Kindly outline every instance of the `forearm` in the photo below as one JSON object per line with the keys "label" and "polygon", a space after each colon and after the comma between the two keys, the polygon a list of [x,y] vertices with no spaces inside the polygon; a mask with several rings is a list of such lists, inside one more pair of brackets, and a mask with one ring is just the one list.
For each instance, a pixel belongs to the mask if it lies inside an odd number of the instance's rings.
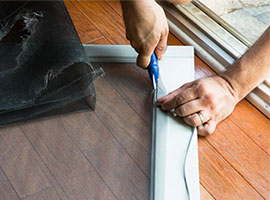
{"label": "forearm", "polygon": [[[152,3],[156,1],[157,2],[161,0],[120,0],[123,13],[123,16],[130,8],[133,9],[139,9],[144,8],[142,9],[146,11],[144,12],[147,12],[147,6],[145,6],[149,3]],[[192,1],[193,0],[166,0],[169,2],[175,4],[180,4],[178,5],[186,4]]]}
{"label": "forearm", "polygon": [[228,70],[221,74],[222,77],[226,79],[231,86],[233,95],[240,101],[243,98],[253,89],[269,76],[270,76],[270,27],[264,32],[264,33],[247,51],[244,55],[231,66]]}
{"label": "forearm", "polygon": [[[186,4],[191,2],[193,0],[166,0],[169,2],[176,4]],[[149,1],[153,1],[155,0],[120,0],[120,1],[122,5],[126,4],[130,2],[134,2],[137,3],[135,2]],[[157,0],[155,1],[160,1],[161,0]]]}
{"label": "forearm", "polygon": [[123,13],[124,15],[125,13],[125,11],[131,8],[134,9],[141,8],[145,8],[145,4],[148,4],[149,2],[151,3],[155,1],[156,0],[120,0]]}
{"label": "forearm", "polygon": [[[150,17],[152,13],[149,13],[149,12],[151,5],[156,0],[120,0],[123,14],[125,25],[128,26],[128,22],[131,21],[131,17],[142,23],[144,22],[145,18]],[[134,16],[130,16],[130,13],[134,14],[132,15]]]}

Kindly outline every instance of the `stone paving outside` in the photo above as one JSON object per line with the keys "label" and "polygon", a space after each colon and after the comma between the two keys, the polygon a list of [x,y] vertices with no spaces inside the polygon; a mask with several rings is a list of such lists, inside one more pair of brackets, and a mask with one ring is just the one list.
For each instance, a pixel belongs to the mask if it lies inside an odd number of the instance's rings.
{"label": "stone paving outside", "polygon": [[199,0],[204,4],[213,11],[219,16],[245,36],[251,43],[255,42],[258,38],[265,30],[270,24],[270,0]]}

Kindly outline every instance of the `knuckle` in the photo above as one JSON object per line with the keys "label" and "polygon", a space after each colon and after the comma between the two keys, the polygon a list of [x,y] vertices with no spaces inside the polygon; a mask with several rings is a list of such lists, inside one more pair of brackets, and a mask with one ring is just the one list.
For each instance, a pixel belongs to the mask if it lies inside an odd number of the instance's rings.
{"label": "knuckle", "polygon": [[182,105],[182,104],[184,101],[184,96],[181,94],[180,94],[176,96],[176,104],[178,105]]}
{"label": "knuckle", "polygon": [[189,88],[191,89],[188,89],[188,91],[184,93],[185,98],[190,100],[196,98],[193,96],[196,96],[194,91],[193,88]]}
{"label": "knuckle", "polygon": [[208,104],[213,105],[211,106],[215,105],[215,100],[216,100],[214,95],[213,94],[209,94],[205,96],[206,99]]}
{"label": "knuckle", "polygon": [[207,88],[206,84],[203,83],[202,80],[199,80],[198,83],[198,90],[199,92],[205,94],[203,93],[207,93]]}
{"label": "knuckle", "polygon": [[163,32],[163,33],[166,37],[169,33],[169,29],[168,26],[166,26]]}
{"label": "knuckle", "polygon": [[214,115],[214,117],[213,118],[217,119],[218,117],[217,116],[218,112],[217,114],[218,106],[215,104],[211,104],[211,107],[210,108],[212,112]]}
{"label": "knuckle", "polygon": [[166,96],[172,101],[172,104],[175,100],[176,102],[177,95],[176,91],[170,93]]}
{"label": "knuckle", "polygon": [[176,98],[177,97],[177,93],[176,92],[178,91],[174,91],[172,92],[171,92],[167,95],[170,96],[173,98]]}
{"label": "knuckle", "polygon": [[181,106],[176,109],[176,113],[180,116],[184,116],[185,112],[185,107],[183,106]]}

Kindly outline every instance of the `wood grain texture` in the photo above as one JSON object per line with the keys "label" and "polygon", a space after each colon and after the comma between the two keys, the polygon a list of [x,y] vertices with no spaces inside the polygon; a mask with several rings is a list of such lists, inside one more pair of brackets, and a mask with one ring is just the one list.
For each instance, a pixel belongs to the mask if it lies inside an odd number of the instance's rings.
{"label": "wood grain texture", "polygon": [[1,168],[0,170],[0,195],[1,193],[0,198],[0,200],[7,200],[5,199],[14,200],[19,200],[19,198],[18,193],[17,195],[14,189],[9,181],[6,177]]}
{"label": "wood grain texture", "polygon": [[68,10],[73,22],[75,23],[77,31],[82,43],[86,43],[91,42],[97,40],[103,39],[104,37],[102,33],[94,26],[92,22],[87,19],[82,12],[81,12],[75,7],[71,1],[66,1],[65,4]]}
{"label": "wood grain texture", "polygon": [[[264,115],[262,113],[246,100],[242,100],[236,107],[233,114],[231,115],[231,119],[235,124],[237,126],[249,136],[259,147],[269,155],[270,155],[270,144],[269,140],[270,136],[270,120],[265,117],[261,117]],[[242,123],[236,123],[240,121],[242,121]]]}
{"label": "wood grain texture", "polygon": [[78,147],[68,135],[63,127],[63,124],[54,119],[47,119],[49,120],[44,120],[33,123],[27,123],[21,126],[23,131],[24,131],[32,144],[48,168],[62,188],[65,194],[72,199],[116,199],[113,194],[92,166],[90,162],[80,150]]}
{"label": "wood grain texture", "polygon": [[[140,117],[144,120],[144,124],[148,126],[148,125],[152,123],[152,118],[151,114],[153,101],[152,103],[153,96],[152,95],[153,91],[152,84],[149,78],[148,72],[146,70],[139,68],[135,65],[127,64],[102,64],[101,66],[105,71],[107,78],[105,77],[108,82],[112,85],[119,94]],[[99,63],[94,65],[99,66]]]}
{"label": "wood grain texture", "polygon": [[95,168],[103,178],[105,182],[109,185],[113,192],[115,193],[119,200],[134,199],[149,199],[149,179],[145,175],[138,167],[136,163],[129,157],[119,143],[113,142],[101,147],[93,150],[87,153],[87,157],[92,161]]}
{"label": "wood grain texture", "polygon": [[85,1],[72,1],[72,2],[84,15],[89,21],[91,21],[98,30],[113,44],[128,44],[124,33],[125,33],[124,25],[122,17],[116,13],[116,11],[109,6],[106,2],[102,1],[93,1],[89,2]]}
{"label": "wood grain texture", "polygon": [[[151,141],[151,126],[147,125],[143,120],[129,105],[117,92],[109,82],[100,79],[96,81],[96,86],[97,96],[99,97],[99,101],[97,101],[96,113],[102,120],[104,124],[119,143],[125,148],[127,152],[131,157],[148,177],[150,173],[150,163]],[[151,115],[151,113],[148,114]]]}
{"label": "wood grain texture", "polygon": [[200,184],[200,199],[205,200],[214,200],[214,199],[206,189]]}
{"label": "wood grain texture", "polygon": [[68,134],[71,139],[79,148],[82,152],[87,152],[93,149],[101,147],[107,144],[107,143],[111,143],[114,139],[110,133],[108,129],[106,129],[102,121],[98,118],[94,112],[91,112],[87,113],[76,113],[62,117],[58,119],[59,125],[60,123],[67,134]]}
{"label": "wood grain texture", "polygon": [[269,156],[260,148],[245,134],[235,125],[230,121],[232,120],[226,119],[227,123],[221,123],[217,129],[214,137],[208,137],[207,139],[212,146],[238,171],[249,183],[253,188],[257,191],[266,199],[270,199],[269,188],[270,183],[269,178],[270,167],[269,162]]}
{"label": "wood grain texture", "polygon": [[22,132],[18,127],[13,127],[11,128],[6,128],[1,131],[0,138],[0,153],[1,151],[0,160],[0,164],[3,171],[6,175],[16,191],[19,197],[23,198],[31,194],[36,193],[45,189],[52,186],[45,173],[44,174],[45,167],[32,147]]}
{"label": "wood grain texture", "polygon": [[23,199],[26,200],[45,200],[49,199],[60,200],[62,199],[58,194],[55,188],[48,188],[38,193],[30,195]]}
{"label": "wood grain texture", "polygon": [[212,146],[208,144],[207,140],[201,137],[199,141],[199,164],[200,180],[202,184],[212,196],[216,199],[228,200],[232,199],[236,200],[249,199],[251,200],[256,199],[264,199],[258,192],[254,190],[252,186],[236,171],[234,169],[229,162],[228,162],[223,158],[220,155]]}
{"label": "wood grain texture", "polygon": [[122,17],[123,15],[122,14],[122,10],[121,5],[119,0],[105,0],[105,1],[109,6],[110,4],[110,8],[111,6],[113,10],[114,9],[116,12],[117,13]]}

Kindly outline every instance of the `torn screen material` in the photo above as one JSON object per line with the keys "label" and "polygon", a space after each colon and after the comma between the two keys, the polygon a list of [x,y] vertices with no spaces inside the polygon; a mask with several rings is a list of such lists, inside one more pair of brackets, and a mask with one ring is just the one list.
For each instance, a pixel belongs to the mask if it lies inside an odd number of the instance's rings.
{"label": "torn screen material", "polygon": [[0,2],[0,109],[0,126],[6,125],[25,120],[35,119],[68,112],[95,108],[95,95],[93,79],[101,75],[103,70],[94,71],[86,55],[79,38],[65,7],[62,1],[32,1],[25,2],[21,1],[17,2]]}

